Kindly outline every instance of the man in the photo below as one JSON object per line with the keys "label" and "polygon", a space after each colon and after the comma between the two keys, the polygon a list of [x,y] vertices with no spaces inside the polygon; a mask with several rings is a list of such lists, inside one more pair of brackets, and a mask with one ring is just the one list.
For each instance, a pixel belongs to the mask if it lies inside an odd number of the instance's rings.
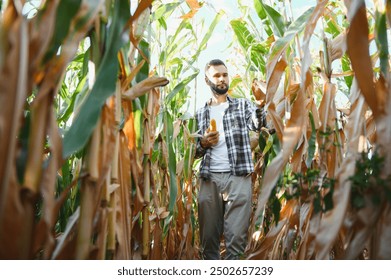
{"label": "man", "polygon": [[[205,68],[205,81],[210,88],[212,96],[205,106],[198,110],[196,116],[199,133],[204,136],[197,141],[197,148],[196,157],[203,157],[200,168],[200,178],[201,184],[198,199],[198,205],[201,246],[201,254],[204,259],[220,259],[220,238],[223,233],[226,247],[225,259],[238,259],[243,255],[246,245],[251,212],[252,182],[250,176],[254,169],[250,143],[249,130],[259,130],[266,125],[265,115],[263,107],[259,108],[247,99],[241,98],[235,99],[228,96],[229,80],[227,66],[220,60],[216,59],[210,61]],[[209,131],[211,118],[216,121],[217,131]]]}

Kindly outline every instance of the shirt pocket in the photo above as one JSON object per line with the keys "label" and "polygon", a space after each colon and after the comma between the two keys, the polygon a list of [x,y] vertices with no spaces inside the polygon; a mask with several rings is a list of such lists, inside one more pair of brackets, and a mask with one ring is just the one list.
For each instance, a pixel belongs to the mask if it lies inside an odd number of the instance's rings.
{"label": "shirt pocket", "polygon": [[240,110],[237,109],[232,111],[232,117],[230,118],[231,122],[230,124],[232,129],[237,129],[241,130],[245,128],[246,126],[245,120],[244,116]]}

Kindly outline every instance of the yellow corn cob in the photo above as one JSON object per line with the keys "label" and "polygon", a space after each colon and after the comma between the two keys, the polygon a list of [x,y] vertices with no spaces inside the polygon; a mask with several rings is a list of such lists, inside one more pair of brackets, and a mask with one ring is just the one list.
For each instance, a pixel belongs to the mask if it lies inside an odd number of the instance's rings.
{"label": "yellow corn cob", "polygon": [[216,121],[215,119],[211,119],[210,122],[210,129],[209,127],[210,132],[213,132],[217,131],[216,125]]}

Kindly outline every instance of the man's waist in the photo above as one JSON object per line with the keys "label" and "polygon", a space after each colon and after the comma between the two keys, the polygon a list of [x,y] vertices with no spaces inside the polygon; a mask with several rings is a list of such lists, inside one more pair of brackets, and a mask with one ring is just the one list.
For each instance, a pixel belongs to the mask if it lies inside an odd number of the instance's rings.
{"label": "man's waist", "polygon": [[225,173],[231,173],[231,171],[230,170],[226,171],[228,170],[212,170],[209,172],[214,173],[222,174]]}

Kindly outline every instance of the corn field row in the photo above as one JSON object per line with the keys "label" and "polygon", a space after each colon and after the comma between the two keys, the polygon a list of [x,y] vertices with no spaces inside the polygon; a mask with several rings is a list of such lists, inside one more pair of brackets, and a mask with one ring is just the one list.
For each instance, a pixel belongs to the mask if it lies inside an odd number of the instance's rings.
{"label": "corn field row", "polygon": [[[190,89],[200,71],[195,65],[224,14],[209,3],[192,0],[180,1],[61,0],[41,1],[35,8],[32,1],[10,0],[1,2],[0,35],[0,218],[0,259],[199,259],[199,243],[197,218],[198,160],[194,160],[196,128],[193,112],[187,112]],[[239,3],[243,16],[230,21],[230,30],[235,34],[232,44],[235,61],[242,61],[245,69],[231,80],[230,95],[265,101],[270,125],[275,133],[265,129],[259,134],[252,134],[255,169],[253,176],[253,213],[245,259],[391,259],[391,132],[390,64],[388,40],[391,20],[391,1],[354,1],[318,0],[315,5],[298,16],[289,11],[290,2],[254,0],[248,6]],[[214,16],[211,25],[196,28],[197,14],[206,9]],[[174,33],[169,33],[169,18],[179,13],[180,19]],[[345,107],[339,108],[337,100],[340,93],[350,100]]]}

